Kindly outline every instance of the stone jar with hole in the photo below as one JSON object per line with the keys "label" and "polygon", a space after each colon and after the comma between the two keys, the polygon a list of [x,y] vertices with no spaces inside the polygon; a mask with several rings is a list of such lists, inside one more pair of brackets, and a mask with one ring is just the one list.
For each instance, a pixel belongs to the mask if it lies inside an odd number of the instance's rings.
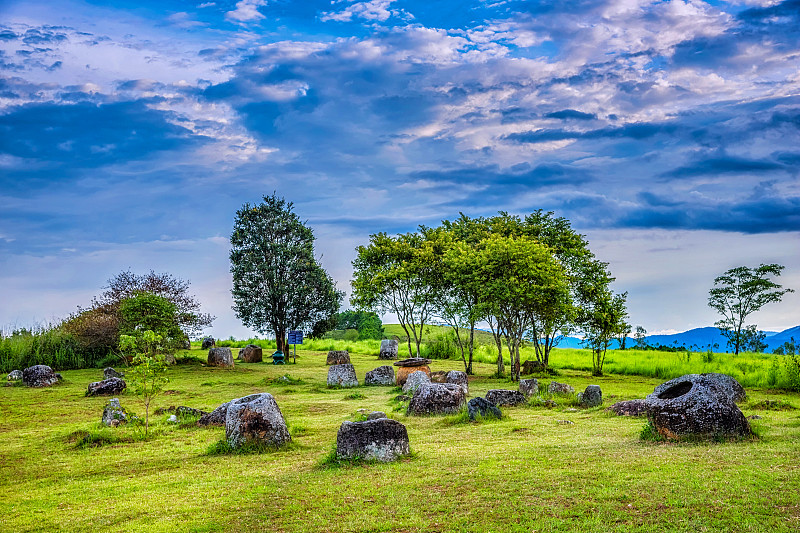
{"label": "stone jar with hole", "polygon": [[745,436],[751,434],[749,423],[732,399],[727,390],[715,379],[694,378],[686,381],[674,380],[669,388],[658,387],[655,392],[646,397],[648,419],[658,433],[665,438],[671,440],[680,440],[688,438],[724,438]]}

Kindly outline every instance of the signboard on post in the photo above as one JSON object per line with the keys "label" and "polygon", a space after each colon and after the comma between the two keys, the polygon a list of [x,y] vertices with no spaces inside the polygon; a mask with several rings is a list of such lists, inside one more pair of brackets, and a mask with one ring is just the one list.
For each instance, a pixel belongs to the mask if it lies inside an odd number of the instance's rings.
{"label": "signboard on post", "polygon": [[296,365],[296,344],[303,344],[303,331],[299,330],[293,330],[288,332],[288,344],[294,345],[293,361]]}
{"label": "signboard on post", "polygon": [[288,332],[288,344],[296,345],[297,344],[303,344],[303,331],[299,330],[293,330]]}

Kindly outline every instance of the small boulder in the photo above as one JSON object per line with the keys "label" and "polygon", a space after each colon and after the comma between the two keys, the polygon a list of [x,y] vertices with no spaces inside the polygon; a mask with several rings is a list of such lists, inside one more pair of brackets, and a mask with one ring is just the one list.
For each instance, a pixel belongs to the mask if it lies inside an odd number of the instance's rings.
{"label": "small boulder", "polygon": [[497,406],[514,406],[526,403],[526,399],[524,395],[518,391],[499,389],[488,390],[485,396],[487,400]]}
{"label": "small boulder", "polygon": [[7,380],[10,381],[19,381],[23,379],[23,372],[19,370],[12,370],[7,376]]}
{"label": "small boulder", "polygon": [[181,345],[182,349],[187,350],[191,350],[191,341],[188,339],[186,339],[182,341]]}
{"label": "small boulder", "polygon": [[178,421],[178,417],[174,414],[173,414],[169,416],[168,421],[168,422],[173,423],[177,423]]}
{"label": "small boulder", "polygon": [[546,366],[541,362],[537,360],[526,360],[523,364],[521,373],[524,374],[542,373],[546,371]]}
{"label": "small boulder", "polygon": [[284,418],[273,396],[268,393],[260,393],[237,399],[231,401],[228,407],[225,421],[226,439],[232,448],[237,449],[247,444],[268,445],[277,448],[292,441]]}
{"label": "small boulder", "polygon": [[596,385],[588,385],[583,393],[581,394],[580,401],[581,406],[586,407],[596,407],[602,405],[602,392],[600,387]]}
{"label": "small boulder", "polygon": [[351,363],[348,350],[332,350],[328,352],[327,356],[326,365],[336,365],[349,364]]}
{"label": "small boulder", "polygon": [[408,434],[405,426],[401,423],[388,417],[359,422],[343,421],[337,434],[337,443],[336,454],[339,459],[359,459],[386,462],[395,460],[410,453]]}
{"label": "small boulder", "polygon": [[720,381],[714,378],[692,378],[685,381],[671,380],[673,384],[668,388],[660,386],[656,388],[659,392],[648,395],[646,399],[648,419],[658,433],[668,440],[678,440],[686,438],[700,438],[737,437],[751,434],[749,423],[732,399],[730,392]]}
{"label": "small boulder", "polygon": [[538,395],[539,391],[539,384],[537,378],[533,378],[529,379],[520,379],[518,391],[523,394],[527,398]]}
{"label": "small boulder", "polygon": [[658,395],[678,383],[687,382],[712,383],[717,389],[721,391],[734,402],[738,403],[746,399],[746,392],[742,385],[734,378],[728,375],[719,373],[705,373],[703,374],[688,374],[668,381],[656,387],[651,395]]}
{"label": "small boulder", "polygon": [[46,365],[34,365],[23,370],[23,375],[22,379],[24,384],[29,387],[42,387],[51,386],[58,382],[59,378],[52,369],[52,368]]}
{"label": "small boulder", "polygon": [[567,384],[560,383],[553,381],[551,381],[548,387],[548,392],[551,394],[559,394],[563,395],[574,394],[575,388]]}
{"label": "small boulder", "polygon": [[208,349],[216,346],[216,343],[214,338],[209,336],[210,337],[204,337],[202,340],[201,345],[201,349]]}
{"label": "small boulder", "polygon": [[384,412],[380,411],[372,411],[366,415],[366,419],[369,420],[373,420],[383,418],[387,418],[387,416]]}
{"label": "small boulder", "polygon": [[198,421],[198,425],[203,426],[224,426],[226,420],[227,412],[230,402],[227,402],[222,404],[209,413],[203,414]]}
{"label": "small boulder", "polygon": [[421,371],[415,371],[409,375],[407,379],[402,388],[402,392],[413,395],[414,391],[422,385],[422,384],[431,383],[430,377],[425,372]]}
{"label": "small boulder", "polygon": [[126,383],[123,379],[114,377],[97,382],[89,383],[86,396],[107,395],[114,395],[122,393],[126,387]]}
{"label": "small boulder", "polygon": [[429,383],[423,385],[416,389],[407,409],[407,414],[418,415],[443,414],[454,414],[461,410],[465,403],[466,399],[462,388],[454,384],[447,384]]}
{"label": "small boulder", "polygon": [[502,411],[493,403],[482,397],[478,397],[470,400],[467,404],[469,419],[472,420],[479,416],[482,418],[502,418]]}
{"label": "small boulder", "polygon": [[398,355],[398,341],[395,339],[382,339],[378,359],[383,360],[392,360],[397,359]]}
{"label": "small boulder", "polygon": [[400,386],[404,385],[408,377],[413,373],[417,371],[421,371],[425,373],[430,376],[431,372],[429,367],[426,364],[421,366],[409,366],[399,367],[396,372],[395,379],[396,385]]}
{"label": "small boulder", "polygon": [[373,385],[390,386],[395,384],[395,375],[394,368],[389,365],[384,365],[379,367],[378,367],[373,370],[366,373],[364,383],[366,385]]}
{"label": "small boulder", "polygon": [[333,365],[329,367],[327,382],[328,387],[340,387],[342,388],[357,387],[359,384],[353,364],[341,364],[339,365]]}
{"label": "small boulder", "polygon": [[216,366],[228,368],[234,367],[234,363],[232,353],[229,347],[214,347],[209,349],[207,362],[209,366]]}
{"label": "small boulder", "polygon": [[465,396],[469,394],[469,388],[468,377],[466,373],[462,371],[453,370],[448,372],[447,371],[445,382],[448,383],[452,383],[458,385],[463,389]]}
{"label": "small boulder", "polygon": [[635,417],[644,416],[647,414],[647,402],[643,399],[635,399],[633,400],[621,401],[614,404],[607,408],[606,411],[609,411],[619,416],[631,416]]}
{"label": "small boulder", "polygon": [[111,398],[106,404],[103,411],[101,421],[102,425],[115,427],[122,423],[124,423],[128,421],[126,410],[122,407],[118,398]]}
{"label": "small boulder", "polygon": [[115,369],[111,367],[108,367],[103,370],[104,381],[105,380],[112,378],[124,378],[124,373],[119,372],[115,370]]}
{"label": "small boulder", "polygon": [[248,344],[243,348],[239,350],[238,358],[244,362],[249,363],[257,363],[263,361],[263,350],[260,346],[252,344]]}

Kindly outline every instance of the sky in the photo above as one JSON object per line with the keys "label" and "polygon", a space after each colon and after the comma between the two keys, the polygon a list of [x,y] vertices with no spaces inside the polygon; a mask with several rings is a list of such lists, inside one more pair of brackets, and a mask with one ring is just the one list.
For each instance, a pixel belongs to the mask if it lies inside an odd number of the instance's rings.
{"label": "sky", "polygon": [[3,0],[0,4],[0,329],[55,322],[91,302],[110,278],[125,270],[166,272],[191,282],[191,291],[217,320],[207,332],[221,338],[250,335],[232,311],[229,239],[236,210],[274,192],[293,202],[296,213],[316,232],[316,251],[341,290],[349,290],[355,248],[380,231],[397,234],[459,216],[490,216],[501,210],[523,215],[539,208],[569,219],[616,278],[615,291],[627,291],[630,322],[656,334],[709,326],[719,318],[706,303],[714,278],[733,266],[778,263],[786,267],[778,282],[798,290],[750,317],[762,330],[781,331],[800,322],[800,0],[670,1],[605,0],[575,1],[481,1],[329,0],[151,1]]}

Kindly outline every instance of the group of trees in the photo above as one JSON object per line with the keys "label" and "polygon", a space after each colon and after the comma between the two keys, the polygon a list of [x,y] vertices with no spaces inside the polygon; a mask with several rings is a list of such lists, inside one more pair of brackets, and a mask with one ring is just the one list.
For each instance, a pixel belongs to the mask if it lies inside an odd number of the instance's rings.
{"label": "group of trees", "polygon": [[595,258],[584,237],[573,230],[567,219],[539,210],[523,218],[502,212],[491,218],[471,218],[465,215],[434,228],[422,226],[418,231],[393,237],[383,233],[371,235],[369,245],[357,247],[351,302],[357,309],[395,313],[407,335],[409,355],[419,355],[425,324],[437,321],[452,327],[467,373],[472,373],[475,327],[482,322],[489,323],[498,349],[498,373],[503,373],[503,344],[510,357],[512,379],[519,379],[520,347],[525,339],[533,343],[538,361],[547,368],[552,348],[565,336],[580,330],[594,353],[594,372],[601,375],[606,350],[614,337],[631,328],[626,324],[625,294],[614,294],[609,286],[613,279],[604,263]]}
{"label": "group of trees", "polygon": [[87,309],[80,309],[64,321],[62,328],[76,338],[84,350],[104,355],[117,350],[121,335],[140,337],[144,331],[151,330],[163,338],[163,349],[174,349],[210,325],[214,319],[211,315],[200,312],[200,303],[189,291],[189,282],[175,277],[170,274],[151,271],[143,276],[127,270],[111,278],[101,294],[93,299],[91,307]]}

